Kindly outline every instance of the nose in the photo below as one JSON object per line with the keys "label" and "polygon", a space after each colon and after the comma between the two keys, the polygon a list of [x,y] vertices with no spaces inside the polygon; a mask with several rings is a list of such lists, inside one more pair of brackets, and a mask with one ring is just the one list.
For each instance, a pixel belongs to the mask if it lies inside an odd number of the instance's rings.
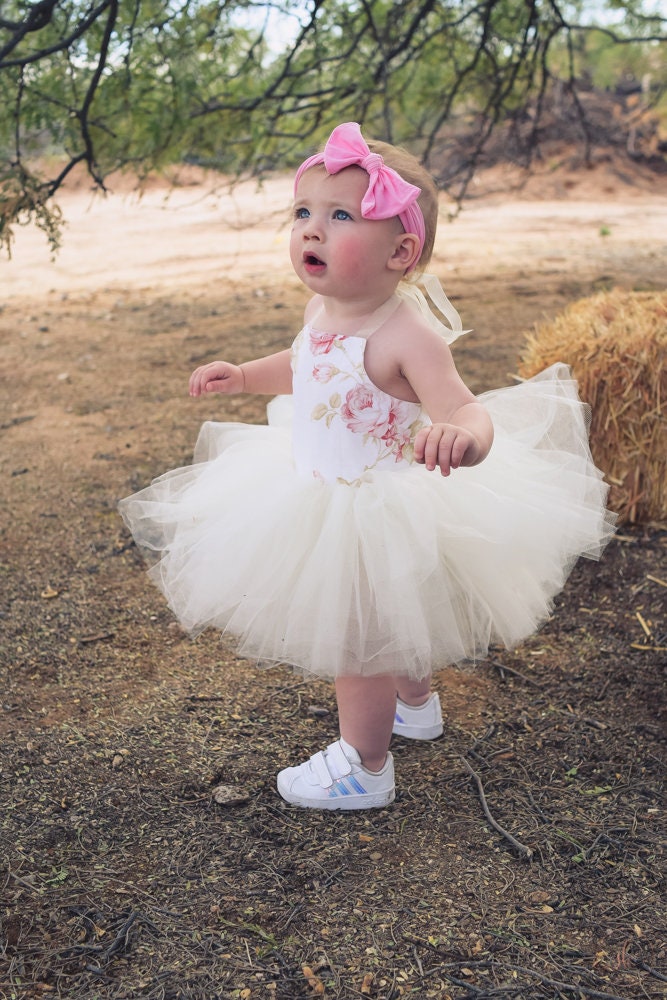
{"label": "nose", "polygon": [[317,219],[312,215],[306,220],[306,224],[303,229],[303,235],[304,241],[313,240],[320,242],[322,239],[322,228]]}

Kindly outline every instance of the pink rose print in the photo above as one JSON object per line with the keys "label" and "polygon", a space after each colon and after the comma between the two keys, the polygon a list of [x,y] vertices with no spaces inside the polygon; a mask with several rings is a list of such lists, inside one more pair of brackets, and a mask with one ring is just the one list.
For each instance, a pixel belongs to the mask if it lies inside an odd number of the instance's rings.
{"label": "pink rose print", "polygon": [[411,443],[409,431],[404,427],[399,434],[396,428],[393,424],[388,435],[383,436],[383,441],[389,446],[390,450],[395,456],[396,463],[400,461],[404,458],[403,450]]}
{"label": "pink rose print", "polygon": [[367,434],[377,437],[382,438],[389,433],[393,417],[390,397],[384,393],[376,392],[367,385],[358,385],[347,393],[345,402],[341,408],[341,415],[348,428],[355,433]]}
{"label": "pink rose print", "polygon": [[404,448],[410,444],[410,433],[407,424],[411,404],[394,399],[379,390],[375,391],[367,385],[359,385],[348,392],[340,411],[342,418],[349,429],[355,433],[367,434],[383,441],[398,462],[402,460]]}
{"label": "pink rose print", "polygon": [[321,383],[328,383],[340,370],[330,363],[326,362],[318,362],[313,369],[313,376],[315,380]]}
{"label": "pink rose print", "polygon": [[317,355],[329,353],[336,339],[336,335],[329,333],[310,330],[310,342],[312,353]]}
{"label": "pink rose print", "polygon": [[411,443],[410,432],[407,422],[409,403],[392,399],[390,424],[382,438],[385,443],[395,455],[396,463],[403,459],[403,449]]}

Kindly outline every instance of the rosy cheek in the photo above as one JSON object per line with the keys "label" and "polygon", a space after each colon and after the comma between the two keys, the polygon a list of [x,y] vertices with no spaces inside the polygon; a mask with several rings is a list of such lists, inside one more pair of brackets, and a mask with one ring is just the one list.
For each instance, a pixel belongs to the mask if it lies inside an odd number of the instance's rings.
{"label": "rosy cheek", "polygon": [[353,237],[339,239],[337,243],[336,252],[339,264],[348,272],[353,274],[357,273],[364,263],[367,258],[359,241]]}

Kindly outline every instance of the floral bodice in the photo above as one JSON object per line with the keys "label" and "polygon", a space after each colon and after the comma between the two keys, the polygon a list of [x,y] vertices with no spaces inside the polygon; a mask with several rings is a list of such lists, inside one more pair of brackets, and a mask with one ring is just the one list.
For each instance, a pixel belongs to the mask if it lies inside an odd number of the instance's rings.
{"label": "floral bodice", "polygon": [[296,465],[301,474],[328,482],[356,483],[366,474],[379,469],[400,471],[406,469],[414,462],[413,443],[418,430],[430,422],[421,405],[396,398],[377,388],[368,377],[363,363],[367,336],[341,335],[319,330],[307,323],[292,345],[294,420],[293,448]]}

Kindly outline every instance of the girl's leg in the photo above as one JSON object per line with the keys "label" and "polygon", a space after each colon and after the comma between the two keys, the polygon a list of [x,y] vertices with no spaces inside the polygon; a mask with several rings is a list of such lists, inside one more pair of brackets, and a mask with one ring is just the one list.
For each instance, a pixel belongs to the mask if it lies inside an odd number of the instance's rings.
{"label": "girl's leg", "polygon": [[393,731],[396,735],[415,740],[433,740],[443,733],[442,711],[438,694],[430,691],[431,679],[430,675],[419,682],[404,676],[394,678],[398,697]]}
{"label": "girl's leg", "polygon": [[339,712],[340,730],[342,738],[358,751],[363,766],[372,771],[380,771],[384,766],[391,738],[396,708],[396,678],[390,675],[381,675],[370,677],[347,675],[336,678],[336,692]]}
{"label": "girl's leg", "polygon": [[[372,771],[379,771],[384,765],[395,723],[396,707],[396,694],[408,706],[421,707],[429,701],[431,694],[431,676],[417,682],[405,676],[380,675],[369,677],[347,675],[336,678],[336,687],[341,737],[359,752],[363,766]],[[433,738],[433,728],[438,729],[440,718],[427,720],[428,732],[425,738]],[[420,729],[420,723],[416,718],[405,733],[399,726],[395,731],[419,739],[413,731],[415,725]],[[438,701],[437,714],[439,718],[440,709]]]}
{"label": "girl's leg", "polygon": [[419,706],[425,704],[429,697],[431,692],[431,675],[428,676],[422,680],[416,681],[404,676],[397,676],[395,679],[395,686],[398,697],[406,704],[412,706]]}

